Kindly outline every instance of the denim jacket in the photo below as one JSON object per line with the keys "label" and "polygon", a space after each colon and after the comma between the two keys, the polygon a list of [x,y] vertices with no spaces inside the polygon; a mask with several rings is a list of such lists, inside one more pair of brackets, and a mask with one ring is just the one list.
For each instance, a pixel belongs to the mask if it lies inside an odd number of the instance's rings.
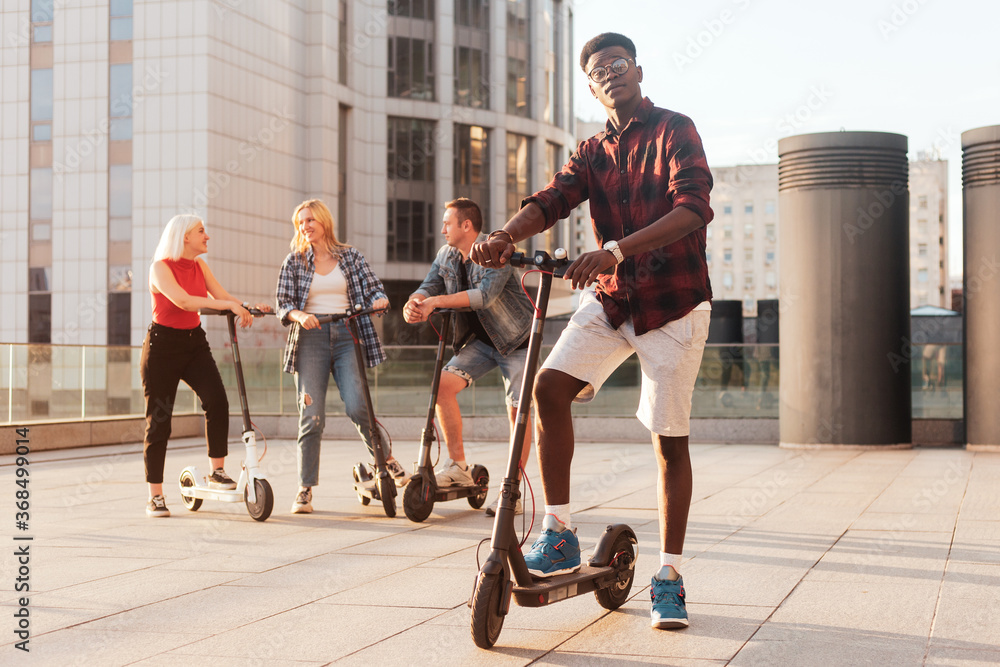
{"label": "denim jacket", "polygon": [[[519,276],[509,264],[500,269],[486,268],[470,261],[465,265],[470,286],[468,293],[471,308],[478,316],[497,351],[506,356],[520,345],[529,335],[533,309],[527,297],[521,289]],[[428,274],[414,294],[421,294],[429,297],[460,292],[460,264],[463,260],[459,250],[446,244],[440,249]],[[461,318],[457,318],[459,323],[455,332],[455,341],[461,341],[466,337]],[[485,240],[485,236],[481,234],[477,241]]]}

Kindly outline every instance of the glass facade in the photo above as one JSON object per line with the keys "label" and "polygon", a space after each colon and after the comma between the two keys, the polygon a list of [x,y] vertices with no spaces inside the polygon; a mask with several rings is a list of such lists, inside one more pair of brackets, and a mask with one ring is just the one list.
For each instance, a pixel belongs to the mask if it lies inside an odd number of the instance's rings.
{"label": "glass facade", "polygon": [[489,63],[490,59],[489,40],[490,40],[488,3],[484,0],[456,0],[455,39],[456,44],[454,50],[455,66],[454,104],[477,108],[490,108],[490,94]]}
{"label": "glass facade", "polygon": [[387,188],[387,256],[390,262],[432,262],[437,246],[437,222],[434,213],[435,146],[433,141],[434,123],[426,120],[390,117],[388,121]]}
{"label": "glass facade", "polygon": [[488,131],[484,127],[470,125],[454,124],[454,197],[466,197],[476,202],[485,213],[490,210],[489,183],[489,158]]}
{"label": "glass facade", "polygon": [[507,72],[506,76],[507,92],[506,110],[508,114],[526,117],[530,116],[529,96],[530,92],[529,71],[530,59],[529,4],[528,0],[507,0]]}
{"label": "glass facade", "polygon": [[531,180],[530,165],[530,138],[526,136],[507,132],[507,190],[506,213],[507,220],[518,211],[522,200],[534,192],[530,187]]}

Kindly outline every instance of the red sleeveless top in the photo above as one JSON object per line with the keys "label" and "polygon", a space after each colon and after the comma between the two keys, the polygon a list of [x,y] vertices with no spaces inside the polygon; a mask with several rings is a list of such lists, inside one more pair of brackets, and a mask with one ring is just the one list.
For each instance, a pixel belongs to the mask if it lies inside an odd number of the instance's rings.
{"label": "red sleeveless top", "polygon": [[[200,326],[200,316],[197,311],[185,311],[174,304],[166,295],[153,291],[153,322],[168,327],[179,329],[192,329]],[[178,283],[190,296],[208,297],[204,273],[196,260],[182,259],[176,260],[164,259],[163,262],[169,267]]]}

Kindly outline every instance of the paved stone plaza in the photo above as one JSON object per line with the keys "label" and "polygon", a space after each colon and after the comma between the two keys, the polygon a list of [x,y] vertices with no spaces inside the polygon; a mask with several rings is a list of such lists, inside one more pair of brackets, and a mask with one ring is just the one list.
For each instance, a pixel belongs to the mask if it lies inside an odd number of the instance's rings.
{"label": "paved stone plaza", "polygon": [[[471,641],[467,603],[477,571],[477,544],[491,533],[492,522],[462,500],[439,504],[427,522],[414,525],[402,513],[390,520],[377,502],[362,508],[350,485],[350,467],[364,452],[360,442],[324,442],[322,473],[311,516],[288,514],[296,489],[294,441],[271,441],[263,466],[277,494],[274,513],[264,524],[251,520],[243,505],[207,501],[196,514],[183,509],[175,479],[185,465],[206,466],[203,444],[187,438],[172,442],[166,461],[169,519],[147,519],[140,444],[36,453],[31,464],[30,655],[14,649],[17,565],[9,547],[3,560],[3,664],[76,665],[412,665],[534,664],[809,665],[851,664],[944,665],[997,664],[1000,652],[1000,455],[942,448],[901,451],[792,451],[761,445],[694,445],[695,489],[683,569],[692,627],[681,631],[650,630],[648,580],[658,565],[656,505],[649,444],[580,444],[574,466],[574,519],[586,554],[607,522],[627,522],[639,536],[638,572],[630,601],[616,613],[603,610],[590,594],[541,609],[512,608],[494,651],[479,650]],[[469,459],[488,466],[495,484],[502,475],[506,448],[503,443],[469,443]],[[409,468],[417,443],[396,437],[394,452]],[[14,496],[13,456],[0,457],[3,487]],[[242,446],[235,442],[228,470],[235,477]],[[532,458],[528,469],[538,494],[537,468]],[[6,526],[14,525],[11,501]]]}

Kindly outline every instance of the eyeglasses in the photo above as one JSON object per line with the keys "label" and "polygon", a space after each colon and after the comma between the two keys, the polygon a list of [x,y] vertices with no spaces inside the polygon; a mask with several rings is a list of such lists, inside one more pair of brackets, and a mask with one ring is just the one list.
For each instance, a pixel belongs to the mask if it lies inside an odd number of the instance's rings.
{"label": "eyeglasses", "polygon": [[630,62],[635,63],[630,59],[619,58],[613,62],[608,66],[597,66],[588,73],[587,77],[596,83],[600,84],[605,82],[611,72],[619,76],[623,75],[628,71]]}

